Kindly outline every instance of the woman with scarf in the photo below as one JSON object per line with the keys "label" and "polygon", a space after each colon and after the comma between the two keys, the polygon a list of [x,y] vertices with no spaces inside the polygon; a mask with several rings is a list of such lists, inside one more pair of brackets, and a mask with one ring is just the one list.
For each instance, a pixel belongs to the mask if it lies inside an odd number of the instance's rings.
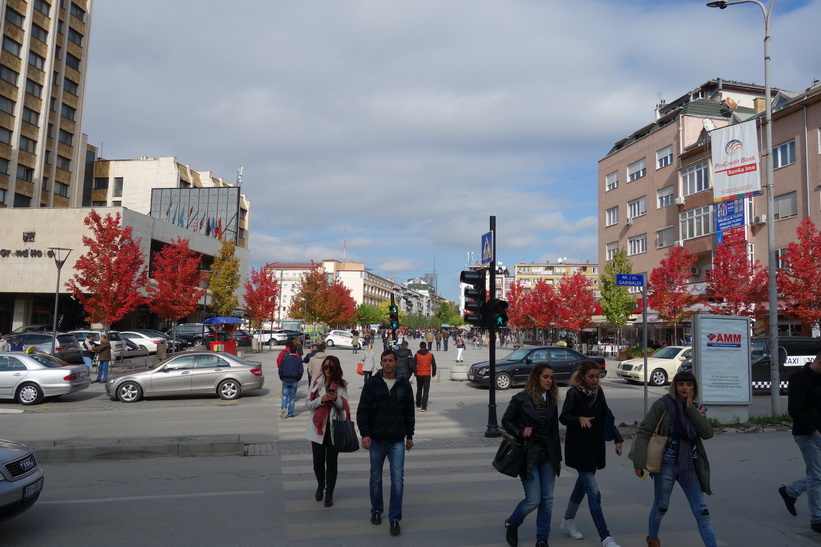
{"label": "woman with scarf", "polygon": [[315,376],[312,381],[306,406],[312,411],[304,437],[311,442],[314,471],[318,485],[315,497],[316,501],[322,501],[324,492],[324,507],[333,506],[333,495],[337,477],[337,462],[339,453],[333,444],[333,419],[345,419],[351,414],[347,398],[347,383],[344,379],[340,361],[336,356],[327,356],[322,363],[322,373]]}
{"label": "woman with scarf", "polygon": [[526,497],[517,505],[509,518],[505,522],[506,540],[510,546],[518,545],[518,529],[527,515],[537,508],[537,547],[547,547],[550,530],[554,484],[561,468],[561,453],[558,422],[558,389],[555,383],[553,367],[546,363],[536,363],[529,376],[524,390],[513,397],[502,419],[502,425],[505,431],[519,441],[526,443],[526,460],[520,476]]}
{"label": "woman with scarf", "polygon": [[[609,410],[603,390],[599,385],[600,377],[600,366],[595,362],[586,360],[580,362],[579,369],[572,375],[559,421],[567,427],[565,441],[565,457],[566,465],[577,470],[578,476],[562,521],[560,528],[573,539],[584,539],[575,524],[575,516],[585,496],[587,496],[589,510],[600,538],[603,547],[620,547],[611,536],[604,518],[601,503],[601,494],[595,478],[596,471],[606,466],[605,427],[608,421]],[[616,455],[621,456],[623,439],[615,426],[611,427]]]}
{"label": "woman with scarf", "polygon": [[706,407],[694,401],[699,393],[695,376],[689,372],[678,372],[671,383],[669,393],[653,404],[638,430],[633,453],[633,458],[636,476],[642,477],[646,473],[647,449],[649,440],[661,420],[658,433],[670,438],[663,452],[661,472],[652,475],[654,483],[654,501],[649,517],[649,533],[646,541],[649,547],[660,547],[660,540],[658,535],[662,519],[668,510],[671,492],[676,482],[680,484],[698,524],[698,529],[705,546],[715,547],[717,543],[711,522],[711,518],[703,494],[711,494],[709,480],[709,465],[702,441],[713,436],[713,429],[706,416]]}

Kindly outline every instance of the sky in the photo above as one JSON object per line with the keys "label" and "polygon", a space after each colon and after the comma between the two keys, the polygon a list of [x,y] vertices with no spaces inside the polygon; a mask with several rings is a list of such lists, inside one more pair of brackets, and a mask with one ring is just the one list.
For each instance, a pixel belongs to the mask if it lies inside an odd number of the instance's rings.
{"label": "sky", "polygon": [[[568,1],[535,0],[149,0],[96,0],[93,6],[83,128],[104,159],[174,156],[182,164],[233,183],[243,167],[242,189],[251,201],[250,265],[332,259],[364,263],[374,273],[400,282],[429,273],[438,273],[438,293],[458,302],[460,271],[480,257],[481,235],[489,231],[489,216],[496,216],[497,260],[509,267],[521,262],[598,262],[597,165],[614,143],[654,119],[654,109],[661,98],[669,102],[715,77],[763,85],[763,16],[756,4],[733,5],[724,10],[706,8],[705,1],[675,0]],[[778,0],[771,15],[772,86],[800,92],[821,78],[820,0]]]}

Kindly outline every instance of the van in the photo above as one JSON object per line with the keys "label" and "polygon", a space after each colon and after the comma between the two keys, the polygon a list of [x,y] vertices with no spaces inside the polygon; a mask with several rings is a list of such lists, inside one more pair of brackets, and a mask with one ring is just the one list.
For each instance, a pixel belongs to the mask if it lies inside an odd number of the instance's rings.
{"label": "van", "polygon": [[[809,337],[778,337],[780,356],[779,362],[780,389],[786,390],[788,387],[789,377],[809,361],[812,361],[821,350],[821,339]],[[751,375],[752,389],[770,389],[770,337],[753,337],[751,341]]]}
{"label": "van", "polygon": [[[127,349],[125,341],[120,335],[119,331],[108,331],[107,335],[111,348],[113,360],[124,358],[127,352]],[[101,334],[106,334],[106,332],[101,330],[75,330],[68,332],[77,340],[79,344],[82,344],[88,334],[92,334],[95,344],[99,344]]]}

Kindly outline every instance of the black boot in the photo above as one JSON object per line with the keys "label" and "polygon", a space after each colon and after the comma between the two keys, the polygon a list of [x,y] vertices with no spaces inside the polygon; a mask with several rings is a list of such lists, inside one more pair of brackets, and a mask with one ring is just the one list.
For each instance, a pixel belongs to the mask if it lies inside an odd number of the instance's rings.
{"label": "black boot", "polygon": [[509,546],[514,547],[518,546],[518,526],[515,526],[510,523],[509,518],[504,522],[506,530],[506,540]]}
{"label": "black boot", "polygon": [[326,507],[331,507],[333,504],[333,492],[328,490],[325,494],[325,498],[324,505]]}
{"label": "black boot", "polygon": [[548,540],[540,540],[535,543],[536,547],[549,547],[548,542]]}
{"label": "black boot", "polygon": [[315,496],[316,501],[322,501],[323,497],[323,489],[324,489],[322,485],[318,486],[316,491]]}

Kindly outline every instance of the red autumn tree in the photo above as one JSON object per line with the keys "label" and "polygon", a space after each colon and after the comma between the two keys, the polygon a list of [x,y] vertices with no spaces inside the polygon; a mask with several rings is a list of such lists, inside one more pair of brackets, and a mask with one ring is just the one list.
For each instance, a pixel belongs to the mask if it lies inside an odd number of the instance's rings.
{"label": "red autumn tree", "polygon": [[188,239],[177,238],[154,254],[152,277],[157,284],[148,288],[150,299],[149,307],[150,311],[170,321],[175,322],[188,316],[195,310],[205,291],[199,287],[204,278],[204,273],[200,271],[201,255],[190,250]]}
{"label": "red autumn tree", "polygon": [[263,322],[273,320],[277,307],[277,297],[280,291],[279,282],[271,276],[271,272],[264,268],[251,269],[245,283],[245,311],[249,318],[261,327]]}
{"label": "red autumn tree", "polygon": [[750,262],[745,243],[740,244],[721,244],[716,248],[712,267],[706,283],[707,305],[713,313],[721,315],[748,316],[762,321],[766,315],[766,310],[762,304],[767,299],[767,273],[759,261]]}
{"label": "red autumn tree", "polygon": [[592,283],[581,271],[577,271],[571,276],[565,276],[559,281],[557,293],[560,303],[558,309],[559,327],[579,333],[582,329],[592,326],[592,311],[596,300],[592,290]]}
{"label": "red autumn tree", "polygon": [[325,273],[320,267],[317,267],[306,273],[302,278],[297,292],[290,304],[288,313],[290,317],[297,319],[301,319],[306,322],[313,321],[322,321],[321,317],[324,317],[326,313],[326,298],[328,287],[330,284]]}
{"label": "red autumn tree", "polygon": [[806,218],[801,223],[796,231],[798,237],[797,241],[789,244],[786,251],[785,264],[779,273],[778,285],[785,299],[784,313],[806,326],[821,328],[821,285],[819,281],[819,272],[821,272],[821,234],[810,219]]}
{"label": "red autumn tree", "polygon": [[355,301],[351,295],[350,289],[343,285],[341,281],[337,279],[328,286],[325,299],[326,303],[326,314],[321,320],[328,325],[349,326],[355,323],[358,315]]}
{"label": "red autumn tree", "polygon": [[558,314],[559,298],[554,286],[540,279],[534,285],[531,291],[528,295],[525,306],[525,312],[533,322],[535,327],[540,328],[545,330],[556,327],[558,322]]}
{"label": "red autumn tree", "polygon": [[660,265],[651,272],[648,285],[648,300],[649,306],[657,311],[661,319],[666,323],[674,327],[674,339],[677,338],[676,329],[677,325],[694,314],[693,306],[699,302],[699,298],[689,291],[688,282],[691,276],[691,268],[697,259],[696,255],[689,252],[681,246],[676,245],[669,250],[666,257],[660,261]]}
{"label": "red autumn tree", "polygon": [[527,315],[525,310],[526,304],[529,294],[525,291],[521,281],[516,281],[509,289],[506,295],[507,300],[509,304],[508,313],[508,325],[517,330],[523,330],[535,327],[533,320]]}
{"label": "red autumn tree", "polygon": [[66,287],[84,308],[90,323],[101,323],[107,331],[111,324],[117,321],[146,301],[144,294],[147,278],[139,239],[134,240],[132,227],[121,227],[121,218],[118,212],[114,217],[107,215],[103,218],[93,208],[83,222],[91,231],[93,237],[83,236],[82,240],[87,252],[78,258],[73,267],[78,273],[66,282]]}

